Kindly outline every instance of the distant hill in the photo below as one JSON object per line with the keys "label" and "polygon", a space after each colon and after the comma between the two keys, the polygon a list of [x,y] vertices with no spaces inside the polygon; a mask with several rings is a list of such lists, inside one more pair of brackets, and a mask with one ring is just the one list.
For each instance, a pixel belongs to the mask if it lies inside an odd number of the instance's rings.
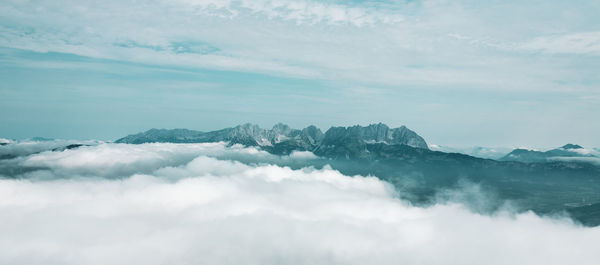
{"label": "distant hill", "polygon": [[[516,161],[528,163],[539,162],[547,162],[560,160],[565,161],[570,161],[568,160],[576,161],[580,158],[600,158],[600,152],[593,149],[586,149],[579,145],[573,144],[566,144],[566,145],[547,151],[540,151],[524,149],[516,149],[500,159],[502,161]],[[584,160],[579,159],[580,162]]]}
{"label": "distant hill", "polygon": [[497,160],[505,156],[514,149],[503,147],[485,147],[481,146],[465,147],[453,147],[441,145],[434,145],[436,144],[428,146],[431,150],[444,152],[451,153],[460,153],[477,157],[484,158],[493,159]]}

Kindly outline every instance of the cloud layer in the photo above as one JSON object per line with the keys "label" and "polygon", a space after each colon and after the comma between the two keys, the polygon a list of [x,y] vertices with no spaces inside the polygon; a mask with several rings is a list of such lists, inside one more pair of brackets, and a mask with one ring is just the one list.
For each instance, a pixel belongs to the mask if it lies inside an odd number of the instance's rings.
{"label": "cloud layer", "polygon": [[[67,1],[32,4],[28,1],[9,1],[0,11],[4,18],[1,25],[0,46],[40,52],[58,52],[97,58],[171,67],[203,68],[264,73],[282,76],[343,81],[359,81],[367,86],[398,85],[459,85],[470,89],[499,90],[507,89],[560,91],[564,88],[536,76],[552,74],[555,78],[572,79],[589,72],[578,66],[578,72],[568,72],[569,68],[561,67],[565,61],[550,57],[529,57],[539,53],[599,56],[598,29],[587,29],[591,15],[585,5],[597,6],[592,3],[585,3],[579,6],[550,1],[544,5],[511,3],[524,11],[518,14],[507,14],[514,6],[493,6],[497,11],[492,14],[484,14],[489,9],[463,0],[453,4],[443,1],[401,1],[358,3],[351,1],[322,2],[301,0],[293,1],[212,1],[149,1],[142,4],[125,1]],[[582,22],[555,14],[561,8],[581,18]],[[588,86],[579,84],[570,88],[589,90]],[[579,66],[585,66],[587,62],[569,60]],[[37,66],[46,67],[53,65],[43,62]],[[558,22],[548,22],[547,18],[555,18]],[[65,61],[62,67],[73,67]]]}
{"label": "cloud layer", "polygon": [[541,218],[531,213],[517,214],[502,212],[489,216],[472,213],[459,204],[443,203],[427,208],[415,207],[399,199],[393,186],[374,177],[346,176],[327,167],[294,169],[275,165],[266,161],[306,159],[295,157],[275,157],[251,148],[234,147],[229,149],[223,144],[178,145],[172,144],[122,145],[103,144],[60,152],[45,152],[10,161],[24,166],[41,167],[49,175],[42,179],[23,176],[19,179],[0,179],[0,263],[13,264],[331,264],[595,264],[600,257],[596,249],[600,241],[600,228],[585,228],[574,225],[567,219],[553,219]]}

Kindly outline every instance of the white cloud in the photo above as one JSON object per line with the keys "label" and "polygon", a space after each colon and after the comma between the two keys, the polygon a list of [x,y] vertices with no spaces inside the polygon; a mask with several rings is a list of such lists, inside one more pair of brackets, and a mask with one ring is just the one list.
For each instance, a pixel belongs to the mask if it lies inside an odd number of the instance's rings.
{"label": "white cloud", "polygon": [[600,157],[600,151],[593,149],[583,148],[579,148],[577,149],[569,149],[568,151],[577,153],[578,154],[586,156],[595,156]]}
{"label": "white cloud", "polygon": [[551,36],[543,36],[522,44],[519,48],[527,50],[543,52],[547,53],[566,54],[600,55],[600,32],[576,32],[578,33],[573,33]]}
{"label": "white cloud", "polygon": [[48,178],[47,170],[51,171],[51,176],[65,178],[76,176],[92,176],[110,178],[120,178],[129,176],[136,173],[149,173],[160,168],[180,166],[186,164],[201,155],[222,159],[231,159],[251,164],[270,163],[283,163],[297,161],[309,161],[320,159],[311,152],[293,152],[288,156],[276,156],[252,147],[244,147],[238,144],[227,148],[227,143],[223,142],[213,143],[189,144],[152,143],[148,144],[134,145],[106,143],[98,143],[92,146],[83,146],[78,148],[55,152],[51,149],[62,147],[72,143],[89,143],[85,142],[57,140],[53,141],[39,142],[26,141],[0,147],[0,154],[19,156],[15,159],[0,162],[0,176],[2,172],[2,166],[45,169],[41,171],[28,171],[24,177],[30,178],[35,177]]}
{"label": "white cloud", "polygon": [[590,163],[598,165],[600,165],[600,157],[552,157],[547,159],[557,161],[573,162]]}
{"label": "white cloud", "polygon": [[307,151],[293,151],[289,156],[290,158],[295,159],[316,159],[317,157],[314,153]]}
{"label": "white cloud", "polygon": [[28,140],[18,141],[14,141],[6,139],[0,139],[0,142],[4,142],[8,144],[0,146],[0,156],[25,156],[58,148],[63,148],[67,146],[72,144],[95,145],[102,143],[103,142],[92,140],[62,140],[40,141]]}
{"label": "white cloud", "polygon": [[[523,39],[514,40],[502,38],[503,25],[493,26],[479,22],[486,20],[475,11],[439,1],[429,1],[422,6],[412,3],[394,3],[381,8],[375,4],[350,4],[309,1],[203,1],[157,1],[134,5],[120,1],[104,1],[100,4],[86,1],[68,1],[39,3],[33,8],[29,2],[13,2],[1,7],[0,12],[6,22],[0,28],[0,46],[40,52],[59,52],[96,58],[170,67],[202,68],[261,73],[281,76],[355,83],[371,86],[398,86],[449,85],[466,89],[489,89],[519,91],[528,90],[544,91],[565,89],[546,77],[568,79],[588,73],[561,66],[564,61],[550,63],[521,57],[522,53],[507,53],[515,43],[522,43]],[[178,53],[173,46],[178,42],[202,43],[216,49],[207,53]],[[46,61],[38,61],[38,65],[56,67]],[[25,59],[21,58],[24,64],[31,64]]]}
{"label": "white cloud", "polygon": [[507,147],[483,147],[479,146],[471,147],[454,147],[431,144],[429,146],[431,150],[437,151],[455,153],[460,153],[469,155],[477,157],[493,159],[498,159],[506,155],[511,152],[515,148]]}
{"label": "white cloud", "polygon": [[376,23],[396,23],[402,21],[402,16],[389,12],[384,12],[362,7],[352,7],[339,4],[303,0],[295,1],[261,0],[226,1],[200,0],[184,0],[178,2],[197,8],[196,10],[208,15],[213,14],[230,18],[235,17],[246,10],[250,10],[253,13],[257,13],[271,19],[275,18],[295,21],[300,24],[305,23],[313,24],[323,22],[333,24],[337,24],[342,23],[357,26],[372,25]]}
{"label": "white cloud", "polygon": [[[61,178],[41,181],[0,179],[0,263],[7,264],[243,264],[527,264],[595,264],[600,257],[596,249],[600,241],[600,228],[587,228],[576,226],[566,219],[541,218],[531,213],[516,214],[500,213],[490,216],[475,214],[456,204],[441,204],[427,208],[414,207],[398,198],[392,186],[374,177],[346,176],[327,167],[322,169],[305,168],[297,170],[268,164],[241,163],[234,156],[245,158],[266,155],[254,149],[227,148],[219,144],[185,145],[163,144],[137,145],[104,144],[96,147],[81,148],[58,153],[41,153],[28,159],[64,173],[75,174],[86,170],[99,178]],[[116,180],[101,178],[105,173],[101,168],[117,168],[126,165],[146,173]],[[170,163],[193,153],[198,156],[185,163]]]}

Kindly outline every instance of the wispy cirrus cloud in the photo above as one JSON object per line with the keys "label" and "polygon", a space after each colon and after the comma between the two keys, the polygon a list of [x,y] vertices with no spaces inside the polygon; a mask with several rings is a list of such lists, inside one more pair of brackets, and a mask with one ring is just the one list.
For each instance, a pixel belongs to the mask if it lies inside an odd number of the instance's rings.
{"label": "wispy cirrus cloud", "polygon": [[[476,87],[519,87],[523,89],[540,89],[531,86],[552,87],[552,83],[525,75],[519,69],[523,63],[530,69],[538,68],[546,74],[550,71],[557,72],[517,56],[498,55],[506,50],[507,43],[519,43],[523,40],[476,35],[470,36],[482,27],[472,23],[483,18],[475,15],[476,8],[466,8],[437,1],[424,3],[416,2],[393,2],[389,4],[351,4],[346,2],[282,1],[155,1],[136,5],[121,1],[97,3],[79,1],[75,3],[43,3],[35,8],[24,2],[13,2],[2,9],[5,19],[0,45],[4,46],[41,52],[55,52],[157,65],[208,68],[226,70],[258,72],[295,77],[340,80],[358,80],[367,84],[391,85],[448,84]],[[504,31],[501,25],[490,26],[490,35]],[[479,61],[482,56],[490,58],[483,69]],[[465,17],[448,17],[449,11]],[[449,41],[443,36],[450,36],[459,42]],[[536,43],[521,45],[530,49]],[[465,33],[471,27],[476,30]],[[462,44],[476,47],[470,49]]]}
{"label": "wispy cirrus cloud", "polygon": [[578,54],[585,55],[600,56],[600,31],[596,32],[580,32],[560,35],[539,37],[531,41],[524,43],[519,47],[522,49],[539,52],[562,54]]}
{"label": "wispy cirrus cloud", "polygon": [[333,2],[305,1],[307,0],[293,1],[263,0],[253,1],[244,0],[238,1],[183,0],[176,2],[196,8],[196,12],[208,15],[214,15],[229,18],[234,18],[238,16],[244,16],[249,10],[251,14],[266,17],[270,19],[279,19],[291,21],[300,24],[314,24],[318,23],[339,24],[345,24],[357,26],[373,25],[379,23],[391,24],[399,22],[403,20],[402,16],[396,12],[377,9],[377,6],[344,5],[342,1],[337,3]]}
{"label": "wispy cirrus cloud", "polygon": [[[220,122],[207,122],[209,129],[250,121],[269,124],[281,121],[297,122],[298,127],[316,123],[324,127],[334,124],[366,123],[383,121],[392,124],[443,124],[453,120],[473,121],[473,124],[450,124],[446,127],[485,130],[489,138],[479,145],[523,145],[539,139],[497,141],[496,132],[508,127],[529,131],[561,124],[561,129],[580,119],[591,120],[598,107],[593,98],[598,98],[597,51],[594,39],[598,30],[595,20],[596,1],[578,1],[573,5],[562,1],[504,2],[442,1],[303,1],[69,1],[47,2],[9,1],[0,7],[0,45],[6,81],[0,89],[5,93],[1,107],[7,117],[17,117],[26,111],[14,104],[28,95],[24,91],[42,87],[56,95],[66,87],[90,91],[89,100],[98,99],[95,93],[119,95],[118,89],[133,90],[146,97],[163,98],[174,97],[173,87],[197,87],[196,101],[211,98],[209,102],[168,105],[169,108],[198,109],[200,105],[221,114],[236,111],[248,115],[248,105],[257,113],[240,122],[240,114],[219,118]],[[446,134],[423,126],[414,128],[434,137],[433,141],[449,145],[468,134],[462,131]],[[320,109],[318,117],[299,117],[300,108],[283,108],[279,102],[291,102],[315,112]],[[153,127],[184,126],[195,124],[193,119],[182,118],[183,125],[149,124],[126,130],[133,131]],[[58,110],[65,121],[80,121],[69,117],[72,112],[47,100],[47,108]],[[244,104],[214,104],[214,102],[231,102],[232,94],[243,94]],[[19,76],[6,70],[26,72],[39,77],[16,80]],[[129,98],[115,97],[142,108],[151,108]],[[587,135],[594,135],[598,126],[587,121]],[[51,84],[67,78],[72,79],[86,75],[75,82]],[[585,145],[596,145],[594,137],[588,136]],[[10,127],[18,127],[24,119],[14,119]],[[552,121],[535,120],[540,115],[551,117]],[[533,143],[537,146],[559,145],[559,139],[551,144]],[[128,108],[119,111],[134,113],[137,108]],[[466,110],[463,106],[475,106],[478,111]],[[266,119],[264,113],[281,116]],[[532,102],[527,106],[513,102]],[[156,113],[164,122],[164,113]],[[144,93],[152,86],[154,93]],[[25,115],[35,121],[33,114]]]}

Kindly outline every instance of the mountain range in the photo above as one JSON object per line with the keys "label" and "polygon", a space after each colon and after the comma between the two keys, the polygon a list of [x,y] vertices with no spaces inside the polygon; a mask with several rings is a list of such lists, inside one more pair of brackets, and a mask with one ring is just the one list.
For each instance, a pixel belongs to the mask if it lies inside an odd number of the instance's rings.
{"label": "mountain range", "polygon": [[193,143],[216,142],[224,141],[230,144],[241,144],[247,146],[257,146],[271,153],[281,155],[287,155],[294,151],[310,151],[318,155],[329,157],[344,157],[349,158],[366,157],[370,146],[383,144],[388,145],[405,145],[410,147],[428,150],[428,146],[424,139],[416,133],[404,126],[397,128],[390,128],[383,123],[373,124],[367,126],[337,127],[332,127],[324,133],[318,128],[314,126],[309,126],[303,129],[293,129],[283,123],[278,123],[270,129],[264,129],[256,125],[247,123],[230,128],[209,132],[205,132],[183,129],[152,129],[141,133],[130,135],[115,141],[117,143],[137,144],[155,142],[184,143]]}
{"label": "mountain range", "polygon": [[542,163],[558,161],[589,162],[600,162],[600,152],[594,149],[585,149],[579,145],[569,144],[545,152],[525,149],[515,149],[511,151],[504,149],[488,149],[481,147],[466,151],[432,145],[432,151],[425,140],[415,132],[404,126],[396,128],[391,128],[382,123],[361,126],[357,125],[349,127],[331,127],[324,133],[318,128],[312,125],[302,129],[294,129],[280,122],[269,129],[264,129],[254,124],[247,123],[233,127],[214,131],[206,132],[184,129],[151,129],[145,132],[126,136],[114,142],[118,143],[139,144],[157,142],[182,143],[227,142],[231,145],[236,144],[258,147],[273,154],[282,155],[288,155],[295,151],[309,151],[319,156],[337,159],[405,159],[409,157],[416,159],[439,159],[439,157],[459,157],[457,153],[468,154],[472,157],[489,158],[499,161],[513,161],[527,163]]}

